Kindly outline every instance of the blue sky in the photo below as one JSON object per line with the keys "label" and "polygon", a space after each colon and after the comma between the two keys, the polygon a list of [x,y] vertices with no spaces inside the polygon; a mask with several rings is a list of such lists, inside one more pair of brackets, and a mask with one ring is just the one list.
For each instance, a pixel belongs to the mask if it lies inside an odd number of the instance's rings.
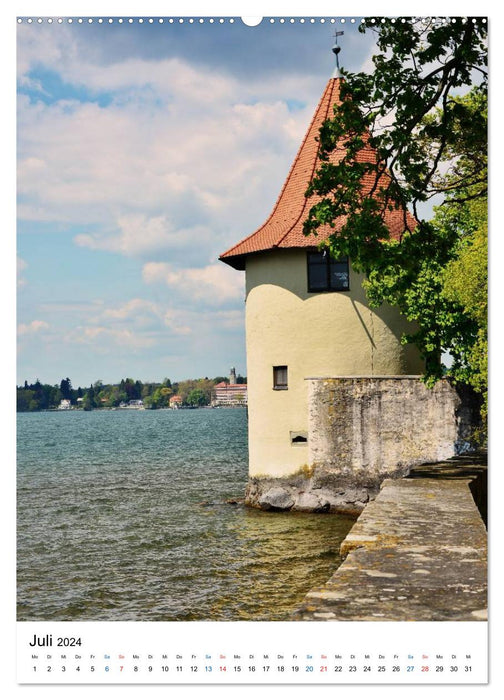
{"label": "blue sky", "polygon": [[355,71],[371,59],[371,36],[357,33],[357,24],[335,22],[263,22],[257,27],[247,27],[242,21],[170,23],[167,17],[164,22],[127,23],[21,23],[18,27],[18,355],[17,380],[55,383],[68,375],[76,387],[96,381],[115,382],[128,375],[146,381],[226,374],[231,365],[246,374],[244,318],[244,275],[217,261],[220,253],[258,227],[269,214],[334,65],[331,49],[335,28],[344,30],[342,64]]}

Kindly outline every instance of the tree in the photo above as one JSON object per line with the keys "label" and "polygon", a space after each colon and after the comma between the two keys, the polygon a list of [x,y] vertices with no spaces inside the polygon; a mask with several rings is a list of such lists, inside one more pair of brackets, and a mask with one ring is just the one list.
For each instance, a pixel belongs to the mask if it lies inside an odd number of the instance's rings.
{"label": "tree", "polygon": [[28,388],[25,381],[25,388],[17,388],[17,412],[24,412],[33,410],[32,406],[34,405],[34,391]]}
{"label": "tree", "polygon": [[96,407],[94,403],[94,400],[90,397],[89,393],[86,393],[83,398],[82,407],[84,411],[90,411],[94,408]]}
{"label": "tree", "polygon": [[125,378],[127,379],[122,379],[119,386],[121,391],[126,393],[128,401],[133,400],[137,400],[142,398],[142,384],[139,380],[135,380],[131,378]]}
{"label": "tree", "polygon": [[227,384],[229,384],[229,377],[222,376],[218,376],[213,379],[214,384],[222,383],[223,382]]}
{"label": "tree", "polygon": [[447,299],[461,305],[466,316],[473,320],[476,330],[473,343],[463,348],[466,356],[459,359],[458,376],[483,396],[482,417],[486,428],[488,405],[488,316],[487,271],[488,251],[487,228],[487,204],[486,199],[466,202],[464,208],[456,207],[454,211],[449,207],[438,212],[437,217],[442,219],[444,225],[454,225],[453,218],[462,219],[462,224],[465,228],[465,235],[461,236],[458,255],[446,266],[443,279],[443,294]]}
{"label": "tree", "polygon": [[181,396],[182,403],[186,405],[191,405],[189,402],[189,395],[195,390],[201,391],[205,399],[205,404],[209,404],[211,400],[211,396],[214,385],[214,381],[205,378],[201,378],[196,380],[185,380],[173,385],[173,392]]}
{"label": "tree", "polygon": [[83,399],[82,406],[85,411],[89,411],[97,407],[95,387],[99,389],[101,388],[102,383],[99,381],[94,384],[96,385],[91,385],[84,395]]}
{"label": "tree", "polygon": [[[486,27],[482,19],[450,22],[433,19],[388,21],[372,29],[377,35],[377,53],[373,58],[375,71],[370,75],[345,73],[346,80],[342,86],[342,105],[320,130],[320,150],[322,162],[306,194],[319,194],[320,200],[311,209],[303,228],[307,235],[326,225],[332,228],[327,244],[334,258],[349,257],[355,270],[365,274],[365,287],[371,305],[392,304],[417,325],[417,330],[402,341],[416,343],[426,363],[425,381],[432,383],[443,375],[442,353],[452,353],[456,379],[468,375],[481,320],[469,313],[461,298],[445,288],[448,266],[461,252],[461,241],[467,233],[460,222],[469,216],[468,202],[484,201],[487,190],[486,155]],[[451,207],[452,226],[439,213],[433,221],[422,220],[420,205],[435,195],[443,199],[442,207]],[[385,213],[396,207],[403,212],[403,234],[393,239],[384,223]],[[337,147],[342,157],[336,164],[328,159]],[[368,143],[376,152],[376,158],[364,157]],[[409,206],[415,217],[405,214]]]}
{"label": "tree", "polygon": [[154,409],[161,408],[165,408],[169,406],[169,399],[173,393],[172,389],[165,386],[158,386],[151,394],[144,397],[144,404],[146,408],[150,408]]}
{"label": "tree", "polygon": [[202,406],[208,404],[208,400],[203,389],[199,388],[193,388],[187,396],[186,403],[191,406]]}
{"label": "tree", "polygon": [[117,386],[112,386],[108,395],[106,406],[109,407],[115,407],[119,406],[121,402],[127,402],[127,396],[125,392],[121,392],[120,388],[116,385]]}
{"label": "tree", "polygon": [[60,390],[62,398],[66,399],[71,400],[72,396],[72,387],[71,380],[67,377],[66,379],[62,379],[60,383]]}

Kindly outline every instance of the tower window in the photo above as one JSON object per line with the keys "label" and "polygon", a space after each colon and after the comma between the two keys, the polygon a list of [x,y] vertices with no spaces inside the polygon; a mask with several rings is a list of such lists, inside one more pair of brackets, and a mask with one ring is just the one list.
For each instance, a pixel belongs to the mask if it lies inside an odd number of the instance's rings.
{"label": "tower window", "polygon": [[349,269],[348,258],[337,260],[331,257],[328,251],[317,252],[308,252],[307,260],[308,266],[308,292],[335,291],[349,291]]}
{"label": "tower window", "polygon": [[288,370],[287,366],[273,366],[273,389],[278,390],[284,390],[288,389]]}

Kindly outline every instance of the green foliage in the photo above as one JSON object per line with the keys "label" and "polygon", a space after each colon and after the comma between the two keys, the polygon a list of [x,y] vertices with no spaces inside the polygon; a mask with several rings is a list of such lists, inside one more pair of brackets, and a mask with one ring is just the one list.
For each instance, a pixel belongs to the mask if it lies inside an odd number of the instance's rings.
{"label": "green foliage", "polygon": [[204,391],[200,388],[195,388],[190,391],[187,397],[186,401],[188,405],[193,406],[200,406],[207,405],[208,401]]}
{"label": "green foliage", "polygon": [[97,401],[95,390],[95,386],[91,385],[87,392],[84,395],[83,399],[82,406],[85,411],[88,411],[98,407],[100,405]]}
{"label": "green foliage", "polygon": [[17,387],[17,411],[34,411],[45,410],[56,407],[60,402],[63,397],[58,384],[54,386],[46,384],[43,384],[37,379],[35,383],[30,385],[25,381],[24,387]]}
{"label": "green foliage", "polygon": [[146,408],[156,409],[169,407],[169,399],[173,394],[173,390],[165,386],[157,386],[151,394],[146,396],[143,401]]}
{"label": "green foliage", "polygon": [[102,396],[105,400],[104,405],[107,407],[118,407],[122,402],[127,402],[128,398],[126,392],[121,390],[120,386],[112,386],[109,390],[106,389],[101,392]]}
{"label": "green foliage", "polygon": [[87,392],[83,398],[82,407],[84,411],[91,411],[94,407],[95,409],[96,405],[93,398],[92,398]]}
{"label": "green foliage", "polygon": [[[343,104],[320,130],[321,164],[306,194],[320,196],[304,224],[305,235],[316,233],[324,223],[335,230],[323,243],[337,259],[348,255],[355,270],[365,274],[365,289],[372,305],[393,304],[416,325],[416,331],[402,340],[417,345],[425,361],[425,379],[430,385],[443,375],[442,354],[448,351],[453,358],[452,372],[456,380],[469,381],[480,391],[485,393],[481,355],[486,339],[486,290],[483,246],[470,237],[476,229],[486,237],[486,209],[484,203],[476,213],[476,202],[486,202],[487,183],[486,156],[487,122],[486,27],[481,20],[443,23],[434,19],[387,22],[371,29],[377,34],[378,53],[373,57],[374,73],[347,74],[342,87]],[[478,256],[478,273],[468,301],[454,280],[462,278],[471,261]],[[392,240],[384,223],[385,214],[396,207],[403,213],[403,233]],[[423,221],[417,207],[435,194],[445,200],[431,222]],[[369,142],[376,150],[377,158],[363,157],[363,145]],[[335,148],[341,156],[336,166],[328,160]],[[415,218],[405,215],[408,207],[414,211]],[[476,74],[479,84],[472,85]]]}
{"label": "green foliage", "polygon": [[459,359],[455,372],[457,376],[472,386],[483,398],[482,416],[486,426],[488,403],[488,269],[487,205],[485,200],[470,201],[454,212],[452,207],[438,212],[437,217],[441,219],[445,226],[456,225],[457,219],[462,219],[464,235],[460,239],[458,254],[445,268],[443,278],[443,296],[451,302],[457,303],[463,310],[464,315],[473,321],[476,331],[472,343],[461,347],[464,352]]}
{"label": "green foliage", "polygon": [[183,405],[195,405],[197,404],[191,402],[196,401],[196,397],[203,397],[202,402],[197,405],[207,405],[211,403],[211,395],[214,384],[214,381],[206,378],[196,380],[187,380],[179,382],[177,393],[181,396]]}
{"label": "green foliage", "polygon": [[[213,378],[212,383],[216,384],[224,382],[229,385],[229,377],[225,376],[218,376]],[[247,384],[247,377],[243,377],[242,375],[238,374],[236,378],[236,383],[239,384]]]}
{"label": "green foliage", "polygon": [[30,407],[34,404],[34,391],[30,389],[24,388],[17,388],[17,412],[25,412],[36,409]]}
{"label": "green foliage", "polygon": [[72,396],[72,387],[70,379],[67,377],[66,379],[62,379],[60,383],[60,391],[63,399],[71,400]]}

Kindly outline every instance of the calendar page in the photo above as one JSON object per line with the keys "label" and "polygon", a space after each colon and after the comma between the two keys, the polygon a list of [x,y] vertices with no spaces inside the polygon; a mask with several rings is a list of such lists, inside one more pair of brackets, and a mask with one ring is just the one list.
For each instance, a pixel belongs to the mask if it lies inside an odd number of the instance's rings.
{"label": "calendar page", "polygon": [[453,685],[488,687],[487,454],[487,16],[457,13],[444,16],[351,15],[352,8],[258,10],[249,13],[209,8],[182,11],[117,8],[111,13],[91,5],[67,12],[19,13],[15,18],[17,62],[17,276],[16,678],[20,692],[76,685],[228,686]]}

